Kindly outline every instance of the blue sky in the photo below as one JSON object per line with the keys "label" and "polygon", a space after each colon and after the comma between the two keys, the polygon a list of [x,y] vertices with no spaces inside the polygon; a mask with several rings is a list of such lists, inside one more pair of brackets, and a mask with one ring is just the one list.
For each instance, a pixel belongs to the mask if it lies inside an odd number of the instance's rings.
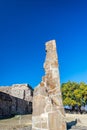
{"label": "blue sky", "polygon": [[9,85],[17,83],[28,83],[33,87],[37,86],[41,79],[44,74],[43,64],[45,59],[45,42],[50,40],[55,39],[57,43],[57,48],[59,60],[59,64],[61,83],[67,82],[69,80],[79,82],[83,81],[87,83],[87,0],[0,0],[0,86],[5,85]]}

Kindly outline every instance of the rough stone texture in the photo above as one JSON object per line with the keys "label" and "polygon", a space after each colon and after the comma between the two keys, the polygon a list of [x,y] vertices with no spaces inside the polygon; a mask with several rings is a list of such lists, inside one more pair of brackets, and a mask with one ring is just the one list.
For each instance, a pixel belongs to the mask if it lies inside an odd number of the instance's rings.
{"label": "rough stone texture", "polygon": [[14,85],[13,85],[9,87],[0,87],[0,118],[6,117],[18,114],[25,114],[32,113],[32,104],[33,90],[29,85],[25,84],[16,84]]}
{"label": "rough stone texture", "polygon": [[44,65],[45,73],[45,75],[42,79],[41,83],[36,87],[34,91],[33,102],[33,108],[32,125],[32,130],[66,130],[65,115],[62,102],[62,98],[60,88],[60,82],[58,66],[58,59],[56,49],[56,45],[55,40],[53,40],[46,43],[46,57]]}

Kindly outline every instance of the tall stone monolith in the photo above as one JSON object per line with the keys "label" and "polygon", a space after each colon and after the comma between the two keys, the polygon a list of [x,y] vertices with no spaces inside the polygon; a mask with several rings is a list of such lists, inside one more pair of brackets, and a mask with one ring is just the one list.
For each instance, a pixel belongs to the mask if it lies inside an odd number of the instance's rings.
{"label": "tall stone monolith", "polygon": [[45,76],[43,77],[41,83],[36,87],[34,91],[33,102],[33,107],[32,124],[32,130],[66,130],[65,115],[62,102],[62,98],[61,94],[60,85],[59,71],[58,66],[58,60],[56,46],[55,40],[53,40],[46,43],[46,57],[44,65],[45,72]]}

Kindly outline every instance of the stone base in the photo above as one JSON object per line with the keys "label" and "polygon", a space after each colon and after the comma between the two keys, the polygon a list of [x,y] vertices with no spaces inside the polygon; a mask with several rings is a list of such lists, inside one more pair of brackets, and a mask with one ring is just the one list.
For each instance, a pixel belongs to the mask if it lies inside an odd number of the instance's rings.
{"label": "stone base", "polygon": [[42,116],[35,116],[31,119],[33,120],[32,130],[66,130],[66,124],[64,119],[61,115],[61,113],[55,111],[55,112],[46,113],[41,115]]}

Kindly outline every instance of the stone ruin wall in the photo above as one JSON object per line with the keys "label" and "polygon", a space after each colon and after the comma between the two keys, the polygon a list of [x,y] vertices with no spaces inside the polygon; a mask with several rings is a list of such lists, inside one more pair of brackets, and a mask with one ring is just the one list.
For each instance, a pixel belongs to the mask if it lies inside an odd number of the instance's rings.
{"label": "stone ruin wall", "polygon": [[55,40],[53,40],[46,43],[46,57],[44,65],[45,72],[45,76],[43,77],[41,83],[36,87],[34,91],[33,102],[33,107],[32,124],[32,130],[66,130],[65,115],[63,106],[62,102],[62,98],[61,94],[60,85],[59,71],[58,66],[58,59],[56,49],[56,45]]}
{"label": "stone ruin wall", "polygon": [[13,85],[9,87],[0,87],[0,118],[3,118],[6,117],[4,118],[18,114],[31,114],[32,112],[32,104],[33,90],[29,85],[25,84],[17,84]]}

